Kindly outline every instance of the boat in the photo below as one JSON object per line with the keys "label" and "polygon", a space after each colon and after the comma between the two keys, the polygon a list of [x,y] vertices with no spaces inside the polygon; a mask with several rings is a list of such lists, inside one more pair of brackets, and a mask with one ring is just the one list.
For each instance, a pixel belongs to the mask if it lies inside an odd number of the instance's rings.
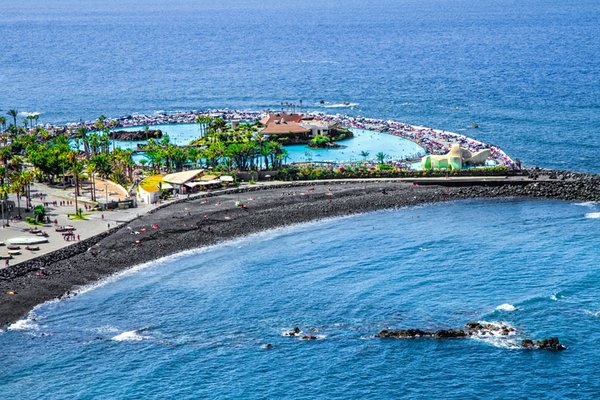
{"label": "boat", "polygon": [[26,246],[25,249],[31,251],[39,251],[39,246]]}
{"label": "boat", "polygon": [[7,248],[9,250],[20,250],[20,246],[14,245],[8,245]]}
{"label": "boat", "polygon": [[8,250],[8,254],[11,256],[16,255],[20,255],[21,253],[21,251],[19,250]]}
{"label": "boat", "polygon": [[343,102],[341,103],[334,103],[336,104],[328,103],[324,103],[323,107],[326,108],[353,108],[359,105],[357,104],[359,103]]}

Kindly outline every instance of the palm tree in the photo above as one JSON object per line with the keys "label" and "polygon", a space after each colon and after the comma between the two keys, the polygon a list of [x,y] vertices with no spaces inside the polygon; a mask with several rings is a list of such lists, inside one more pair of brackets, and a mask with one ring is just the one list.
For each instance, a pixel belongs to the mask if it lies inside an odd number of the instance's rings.
{"label": "palm tree", "polygon": [[[2,211],[2,219],[4,227],[9,225],[8,221],[9,217],[8,213],[5,213],[5,209],[7,205],[6,203],[7,199],[7,196],[10,190],[9,185],[5,183],[1,183],[3,184],[0,184],[0,197],[2,201],[1,209]],[[6,222],[5,219],[5,215],[6,217]]]}
{"label": "palm tree", "polygon": [[80,179],[85,168],[83,161],[78,159],[75,152],[69,152],[69,159],[71,166],[70,170],[73,174],[75,179],[75,214],[78,215],[80,214],[78,206],[78,196],[80,196],[80,192],[79,187]]}
{"label": "palm tree", "polygon": [[34,179],[34,175],[33,171],[24,171],[21,176],[21,178],[25,186],[26,207],[26,211],[28,212],[31,206],[31,198],[30,200],[31,194],[31,184],[33,183]]}
{"label": "palm tree", "polygon": [[380,164],[383,164],[385,160],[388,156],[386,153],[382,152],[378,152],[376,155],[376,158]]}
{"label": "palm tree", "polygon": [[360,156],[364,159],[362,160],[366,160],[368,156],[369,158],[370,152],[366,151],[361,151],[360,154]]}
{"label": "palm tree", "polygon": [[10,190],[16,194],[17,202],[17,208],[19,219],[21,218],[21,211],[20,202],[21,196],[25,188],[25,184],[22,173],[16,173],[11,180],[11,185]]}
{"label": "palm tree", "polygon": [[12,110],[8,110],[7,115],[11,116],[13,119],[13,125],[16,129],[17,126],[17,122],[16,120],[18,113],[18,111],[14,109],[10,109]]}
{"label": "palm tree", "polygon": [[95,179],[94,175],[96,167],[95,161],[89,160],[86,166],[86,172],[88,176],[91,180],[92,187],[91,194],[91,199],[92,201],[96,201],[96,194]]}
{"label": "palm tree", "polygon": [[0,124],[2,127],[2,131],[6,130],[6,118],[2,116],[0,116]]}

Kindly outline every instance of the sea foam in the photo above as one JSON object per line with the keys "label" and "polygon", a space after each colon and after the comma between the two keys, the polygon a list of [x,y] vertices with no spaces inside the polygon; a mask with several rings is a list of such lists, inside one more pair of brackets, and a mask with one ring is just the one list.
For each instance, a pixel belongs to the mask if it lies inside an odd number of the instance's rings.
{"label": "sea foam", "polygon": [[496,307],[496,310],[501,311],[511,312],[517,310],[517,307],[507,303],[505,303]]}
{"label": "sea foam", "polygon": [[474,334],[470,337],[474,340],[481,341],[491,345],[498,348],[509,349],[519,348],[517,337],[516,339],[516,329],[509,324],[505,322],[499,321],[478,321],[481,325],[490,324],[498,328],[504,328],[502,327],[513,328],[508,334],[501,334],[500,332],[496,332],[492,331],[487,334]]}
{"label": "sea foam", "polygon": [[27,317],[29,318],[22,319],[8,326],[7,330],[12,331],[21,331],[34,330],[38,329],[38,325],[31,317]]}
{"label": "sea foam", "polygon": [[594,212],[590,213],[586,213],[585,215],[585,218],[593,219],[597,219],[600,218],[600,212]]}
{"label": "sea foam", "polygon": [[122,333],[111,338],[111,340],[119,342],[137,342],[142,341],[147,339],[151,339],[151,337],[142,335],[136,330],[131,330],[133,331],[128,331],[122,332]]}

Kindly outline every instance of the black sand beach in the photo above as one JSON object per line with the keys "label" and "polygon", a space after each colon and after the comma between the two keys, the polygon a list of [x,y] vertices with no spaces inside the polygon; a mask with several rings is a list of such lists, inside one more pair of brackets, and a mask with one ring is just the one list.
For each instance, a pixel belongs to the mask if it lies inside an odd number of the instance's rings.
{"label": "black sand beach", "polygon": [[[478,198],[544,198],[592,201],[600,201],[600,176],[559,172],[550,179],[484,182],[480,180],[458,183],[451,181],[428,185],[394,181],[357,181],[304,183],[298,182],[268,188],[254,187],[221,193],[212,193],[205,197],[183,200],[158,209],[108,233],[23,263],[0,272],[0,326],[16,321],[36,305],[48,300],[63,296],[70,291],[136,265],[172,254],[277,227],[324,218],[431,202]],[[14,290],[14,295],[5,294]]]}

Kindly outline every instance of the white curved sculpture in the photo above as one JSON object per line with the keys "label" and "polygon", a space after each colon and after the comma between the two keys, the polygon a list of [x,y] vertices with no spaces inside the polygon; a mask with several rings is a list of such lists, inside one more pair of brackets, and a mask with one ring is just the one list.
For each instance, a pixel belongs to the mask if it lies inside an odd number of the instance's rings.
{"label": "white curved sculpture", "polygon": [[48,239],[44,237],[13,237],[15,238],[10,238],[6,240],[6,243],[10,245],[25,245],[40,244],[48,242]]}
{"label": "white curved sculpture", "polygon": [[459,170],[468,165],[484,165],[486,160],[491,154],[491,149],[485,149],[475,153],[463,148],[461,148],[459,144],[452,144],[450,151],[445,155],[428,155],[422,158],[421,165],[424,170],[439,169]]}

